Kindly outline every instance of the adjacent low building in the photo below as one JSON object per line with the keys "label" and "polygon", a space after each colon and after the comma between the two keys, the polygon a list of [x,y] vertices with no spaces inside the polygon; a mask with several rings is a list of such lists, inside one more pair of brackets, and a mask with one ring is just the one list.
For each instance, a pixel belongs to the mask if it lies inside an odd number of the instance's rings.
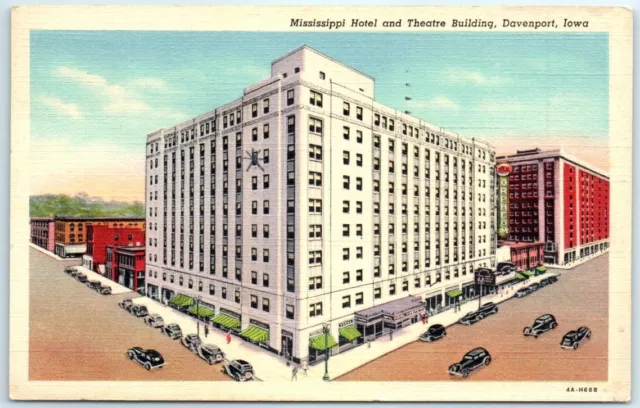
{"label": "adjacent low building", "polygon": [[81,257],[86,253],[87,225],[106,225],[115,228],[136,228],[145,231],[145,219],[142,217],[86,217],[64,216],[55,216],[55,240],[54,253],[61,257]]}
{"label": "adjacent low building", "polygon": [[86,253],[83,257],[83,266],[88,268],[103,275],[106,275],[106,245],[121,246],[134,246],[138,247],[144,245],[145,233],[143,227],[119,227],[120,223],[116,224],[119,226],[114,227],[115,224],[91,224],[87,226],[87,230]]}
{"label": "adjacent low building", "polygon": [[32,243],[48,251],[53,252],[55,245],[55,222],[54,217],[31,217],[30,222],[30,235]]}
{"label": "adjacent low building", "polygon": [[510,262],[514,264],[519,271],[534,269],[544,263],[544,242],[511,242],[499,241],[498,244],[499,249],[504,245],[510,250]]}
{"label": "adjacent low building", "polygon": [[106,256],[105,267],[108,278],[132,290],[137,291],[145,288],[145,246],[126,246],[106,245]]}

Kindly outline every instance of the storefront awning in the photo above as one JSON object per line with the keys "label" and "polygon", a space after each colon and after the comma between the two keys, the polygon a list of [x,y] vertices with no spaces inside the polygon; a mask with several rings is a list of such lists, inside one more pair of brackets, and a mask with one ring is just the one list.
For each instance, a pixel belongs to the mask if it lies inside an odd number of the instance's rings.
{"label": "storefront awning", "polygon": [[211,320],[212,322],[220,325],[229,329],[235,329],[240,328],[240,320],[234,317],[222,313],[217,316]]}
{"label": "storefront awning", "polygon": [[517,273],[516,275],[517,279],[522,280],[524,280],[528,278],[520,273]]}
{"label": "storefront awning", "polygon": [[256,343],[263,343],[269,340],[269,335],[268,331],[262,328],[255,326],[251,325],[239,335],[245,338],[250,341]]}
{"label": "storefront awning", "polygon": [[179,294],[175,296],[168,302],[168,303],[178,307],[182,307],[191,306],[194,304],[194,299],[185,295]]}
{"label": "storefront awning", "polygon": [[446,293],[449,297],[454,298],[458,297],[458,296],[462,295],[462,291],[459,289],[454,289],[456,290],[451,290]]}
{"label": "storefront awning", "polygon": [[536,269],[538,273],[545,273],[547,270],[546,266],[539,266],[537,267],[536,268]]}
{"label": "storefront awning", "polygon": [[348,341],[352,341],[362,336],[362,335],[353,325],[349,325],[339,329],[340,336],[341,336],[348,340]]}
{"label": "storefront awning", "polygon": [[530,277],[534,276],[534,273],[532,271],[526,270],[524,271],[522,271],[521,274],[526,275],[524,276]]}
{"label": "storefront awning", "polygon": [[196,307],[195,306],[188,309],[187,312],[196,315],[196,316],[206,318],[214,316],[215,312],[211,309],[207,307],[202,306]]}
{"label": "storefront awning", "polygon": [[[325,338],[325,334],[320,335],[315,337],[310,340],[310,348],[320,351],[324,351],[328,348],[334,347],[338,344],[330,333],[326,336],[329,338]],[[327,348],[327,341],[328,339],[328,346]]]}

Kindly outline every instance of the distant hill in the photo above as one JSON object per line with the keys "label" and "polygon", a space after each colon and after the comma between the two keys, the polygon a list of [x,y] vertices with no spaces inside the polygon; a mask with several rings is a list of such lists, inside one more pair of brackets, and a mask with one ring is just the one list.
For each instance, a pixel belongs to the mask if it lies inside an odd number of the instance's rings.
{"label": "distant hill", "polygon": [[105,201],[98,197],[90,197],[84,193],[80,193],[74,196],[59,194],[36,195],[30,197],[30,216],[34,217],[45,216],[78,216],[97,217],[128,216],[145,217],[144,203],[138,202],[129,202]]}

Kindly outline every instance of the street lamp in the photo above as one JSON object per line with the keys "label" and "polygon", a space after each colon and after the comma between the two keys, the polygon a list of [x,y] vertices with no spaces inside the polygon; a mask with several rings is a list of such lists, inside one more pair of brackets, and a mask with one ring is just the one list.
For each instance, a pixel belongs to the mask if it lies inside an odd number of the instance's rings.
{"label": "street lamp", "polygon": [[201,298],[201,296],[199,295],[197,296],[196,309],[197,328],[197,334],[199,338],[200,331],[200,327],[199,322],[200,322],[199,309],[199,305]]}
{"label": "street lamp", "polygon": [[329,342],[328,337],[329,339],[330,329],[329,325],[325,324],[324,324],[322,329],[325,336],[325,372],[323,378],[324,381],[329,381],[330,379],[328,372],[329,347],[328,346]]}

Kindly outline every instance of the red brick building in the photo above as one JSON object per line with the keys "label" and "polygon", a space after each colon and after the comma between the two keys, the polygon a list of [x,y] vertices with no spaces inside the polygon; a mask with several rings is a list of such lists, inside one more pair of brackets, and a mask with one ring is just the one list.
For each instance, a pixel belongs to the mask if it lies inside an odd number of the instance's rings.
{"label": "red brick building", "polygon": [[108,278],[135,291],[145,287],[145,246],[125,246],[106,245],[106,261],[105,265]]}
{"label": "red brick building", "polygon": [[513,155],[497,157],[497,163],[511,163],[512,169],[509,179],[509,236],[503,237],[506,241],[532,243],[539,241],[544,243],[544,263],[564,265],[584,258],[591,255],[606,252],[609,247],[609,212],[610,192],[609,177],[559,150],[543,151],[539,149],[519,151]]}
{"label": "red brick building", "polygon": [[30,230],[31,242],[40,247],[49,251],[53,252],[55,245],[55,221],[54,217],[31,217],[30,222]]}
{"label": "red brick building", "polygon": [[498,246],[506,245],[510,247],[511,258],[511,262],[516,266],[517,270],[529,270],[544,263],[544,242],[511,242],[499,241]]}
{"label": "red brick building", "polygon": [[98,225],[91,224],[86,227],[87,232],[86,249],[86,253],[83,259],[84,265],[88,268],[104,275],[106,270],[105,266],[106,260],[106,245],[125,246],[144,246],[145,232],[143,228],[137,227],[123,227],[106,224]]}

